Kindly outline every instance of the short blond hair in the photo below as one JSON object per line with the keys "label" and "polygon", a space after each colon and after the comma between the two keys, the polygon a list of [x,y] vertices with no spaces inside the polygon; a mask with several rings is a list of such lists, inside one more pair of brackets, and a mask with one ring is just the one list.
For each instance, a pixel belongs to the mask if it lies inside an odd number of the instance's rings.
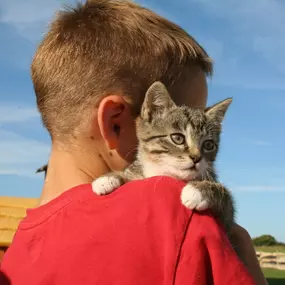
{"label": "short blond hair", "polygon": [[82,123],[83,117],[83,112],[88,112],[89,108],[98,102],[103,97],[115,92],[129,96],[134,105],[139,106],[147,89],[153,82],[158,80],[164,83],[166,87],[178,84],[180,79],[187,68],[197,64],[207,75],[212,73],[212,62],[205,50],[198,44],[196,40],[177,25],[149,10],[129,1],[103,0],[91,0],[72,8],[67,8],[57,14],[34,57],[31,69],[33,82],[37,100],[37,104],[44,124],[52,136],[68,135]]}

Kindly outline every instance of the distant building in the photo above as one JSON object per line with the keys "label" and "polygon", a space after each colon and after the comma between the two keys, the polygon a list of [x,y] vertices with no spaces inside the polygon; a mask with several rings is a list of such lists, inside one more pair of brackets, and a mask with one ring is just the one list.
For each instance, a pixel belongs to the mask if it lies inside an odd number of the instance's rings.
{"label": "distant building", "polygon": [[[38,204],[38,199],[34,198],[9,197],[8,197],[2,196],[0,199],[0,262],[5,252],[11,244],[12,240],[20,222],[26,215],[26,210],[29,208],[35,208]],[[49,166],[45,165],[36,170],[36,173],[43,172],[46,178],[47,168]]]}
{"label": "distant building", "polygon": [[5,252],[11,243],[15,233],[21,220],[26,216],[26,210],[29,208],[35,208],[38,204],[38,199],[34,198],[9,197],[4,196],[0,196],[0,262]]}

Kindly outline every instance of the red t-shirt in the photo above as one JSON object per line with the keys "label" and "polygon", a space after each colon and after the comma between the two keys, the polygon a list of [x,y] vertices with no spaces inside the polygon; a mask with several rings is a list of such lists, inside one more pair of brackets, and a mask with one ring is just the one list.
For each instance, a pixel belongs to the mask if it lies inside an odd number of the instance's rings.
{"label": "red t-shirt", "polygon": [[98,196],[92,192],[91,185],[87,184],[78,186],[67,191],[49,203],[36,209],[28,210],[27,216],[20,224],[12,244],[5,255],[1,267],[2,275],[9,280],[11,285],[88,285],[92,284],[105,285],[180,285],[184,284],[211,285],[246,285],[255,284],[244,267],[235,254],[224,232],[209,213],[201,214],[187,210],[180,202],[180,194],[184,183],[167,177],[156,177],[140,181],[130,182],[108,196]]}

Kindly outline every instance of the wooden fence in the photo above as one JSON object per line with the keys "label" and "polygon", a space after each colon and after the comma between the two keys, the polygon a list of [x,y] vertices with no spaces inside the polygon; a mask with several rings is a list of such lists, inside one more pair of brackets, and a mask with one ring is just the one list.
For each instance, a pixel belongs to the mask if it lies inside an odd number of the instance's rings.
{"label": "wooden fence", "polygon": [[266,268],[270,268],[282,270],[285,270],[285,253],[277,252],[265,252],[257,251],[256,253],[261,267]]}

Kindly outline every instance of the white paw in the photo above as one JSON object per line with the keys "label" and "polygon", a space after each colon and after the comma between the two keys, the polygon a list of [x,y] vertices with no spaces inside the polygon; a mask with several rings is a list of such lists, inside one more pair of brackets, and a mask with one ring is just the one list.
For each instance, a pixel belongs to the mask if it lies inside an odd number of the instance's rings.
{"label": "white paw", "polygon": [[188,208],[192,210],[197,209],[195,210],[202,211],[208,209],[209,207],[208,201],[204,199],[203,198],[201,193],[200,190],[189,184],[188,184],[182,189],[181,198],[182,204],[186,206]]}
{"label": "white paw", "polygon": [[118,177],[106,176],[102,176],[92,182],[92,190],[98,195],[104,195],[108,194],[112,192],[117,188],[121,186],[121,182],[119,178]]}

